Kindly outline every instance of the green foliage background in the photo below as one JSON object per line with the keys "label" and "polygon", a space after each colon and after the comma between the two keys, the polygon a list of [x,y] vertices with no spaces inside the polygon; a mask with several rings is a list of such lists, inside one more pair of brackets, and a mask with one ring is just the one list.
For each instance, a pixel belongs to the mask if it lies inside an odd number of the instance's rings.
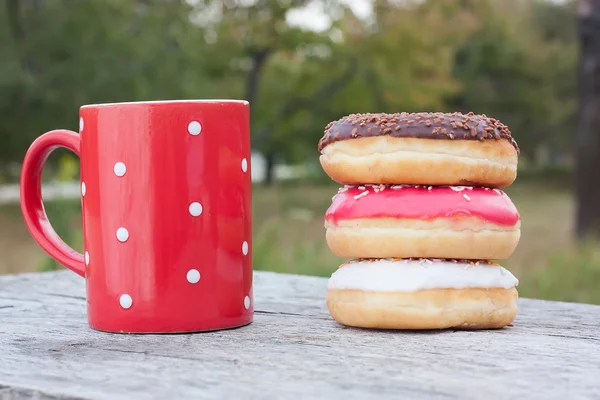
{"label": "green foliage background", "polygon": [[[373,0],[373,14],[361,19],[341,0],[0,0],[0,184],[17,178],[12,164],[20,163],[29,144],[43,132],[57,128],[78,129],[78,107],[92,103],[166,99],[240,98],[251,101],[252,148],[266,156],[269,166],[279,163],[304,164],[309,172],[308,181],[254,190],[254,260],[255,268],[327,276],[339,264],[324,244],[321,215],[335,189],[318,164],[316,146],[327,122],[357,112],[440,111],[471,111],[496,117],[509,126],[521,148],[519,183],[540,186],[510,196],[524,213],[524,234],[517,254],[506,264],[520,276],[524,296],[600,303],[597,286],[600,261],[596,245],[573,247],[562,238],[568,227],[550,221],[551,217],[568,224],[571,201],[561,193],[571,179],[568,168],[576,122],[578,43],[574,1],[518,0]],[[81,251],[80,206],[78,200],[46,202],[46,210],[57,232],[68,244]],[[78,179],[78,159],[65,151],[51,156],[44,181],[69,181]],[[322,31],[313,31],[290,24],[288,16],[299,7],[317,4],[332,22]],[[546,168],[547,154],[567,162]],[[56,269],[58,264],[45,258],[40,269]]]}
{"label": "green foliage background", "polygon": [[569,152],[575,112],[577,47],[573,2],[552,2],[540,0],[437,0],[397,2],[374,0],[372,16],[361,20],[339,1],[318,1],[332,23],[328,29],[317,32],[290,25],[286,16],[296,8],[316,1],[263,0],[247,1],[223,0],[168,1],[148,0],[44,0],[4,0],[0,5],[0,163],[20,161],[28,144],[40,133],[58,127],[77,129],[77,109],[81,104],[154,99],[201,98],[243,98],[252,101],[252,147],[274,160],[300,163],[316,156],[315,146],[327,122],[353,112],[439,110],[473,111],[495,116],[510,126],[523,150],[523,158],[534,162],[540,145]]}

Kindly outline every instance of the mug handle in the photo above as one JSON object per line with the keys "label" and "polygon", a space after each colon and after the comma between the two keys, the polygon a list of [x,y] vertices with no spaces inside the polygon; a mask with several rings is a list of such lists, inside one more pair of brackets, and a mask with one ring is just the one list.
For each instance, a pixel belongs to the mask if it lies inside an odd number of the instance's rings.
{"label": "mug handle", "polygon": [[25,222],[31,235],[47,254],[64,266],[81,276],[85,278],[85,271],[84,256],[67,245],[58,235],[53,228],[46,214],[43,203],[41,189],[43,166],[50,154],[59,147],[63,147],[72,151],[80,157],[80,135],[72,131],[60,129],[47,132],[36,139],[31,145],[26,153],[22,167],[20,179],[20,203]]}

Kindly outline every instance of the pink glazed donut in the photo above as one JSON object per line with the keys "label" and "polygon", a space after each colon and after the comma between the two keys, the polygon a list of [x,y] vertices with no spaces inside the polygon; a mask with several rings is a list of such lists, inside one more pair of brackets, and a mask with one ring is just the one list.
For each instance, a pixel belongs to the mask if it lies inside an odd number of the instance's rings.
{"label": "pink glazed donut", "polygon": [[326,212],[325,223],[327,244],[335,255],[346,258],[448,258],[481,260],[486,259],[506,259],[513,253],[520,239],[520,216],[514,204],[506,194],[498,189],[450,186],[445,187],[397,185],[364,185],[341,188]]}

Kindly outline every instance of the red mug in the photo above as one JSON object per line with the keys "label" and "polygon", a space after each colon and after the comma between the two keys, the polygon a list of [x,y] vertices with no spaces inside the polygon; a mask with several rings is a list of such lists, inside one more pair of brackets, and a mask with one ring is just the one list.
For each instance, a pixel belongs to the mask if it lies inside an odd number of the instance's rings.
{"label": "red mug", "polygon": [[[86,279],[88,321],[92,328],[103,331],[129,333],[172,333],[195,332],[237,327],[253,321],[250,141],[249,134],[249,105],[247,101],[227,100],[181,100],[87,105],[80,108],[80,134],[66,130],[50,131],[37,138],[27,151],[21,171],[21,208],[30,233],[40,246],[58,262]],[[41,179],[44,162],[52,151],[65,146],[81,158],[81,192],[83,219],[84,254],[80,254],[64,243],[54,231],[45,213],[41,195]]]}

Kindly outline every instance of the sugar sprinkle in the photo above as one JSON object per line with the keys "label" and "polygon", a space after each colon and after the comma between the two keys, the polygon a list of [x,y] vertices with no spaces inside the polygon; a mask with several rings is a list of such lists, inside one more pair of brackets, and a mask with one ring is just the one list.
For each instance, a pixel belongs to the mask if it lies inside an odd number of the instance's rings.
{"label": "sugar sprinkle", "polygon": [[355,201],[356,200],[369,194],[369,192],[367,191],[365,191],[359,194],[354,196]]}

